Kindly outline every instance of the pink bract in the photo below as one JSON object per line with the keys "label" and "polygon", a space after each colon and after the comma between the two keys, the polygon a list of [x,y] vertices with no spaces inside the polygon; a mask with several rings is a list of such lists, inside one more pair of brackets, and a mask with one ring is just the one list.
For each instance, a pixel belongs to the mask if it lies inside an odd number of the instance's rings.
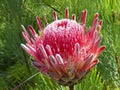
{"label": "pink bract", "polygon": [[32,26],[29,26],[29,29],[31,33],[30,35],[22,24],[23,31],[24,29],[23,33],[22,33],[27,43],[25,44],[27,45],[21,44],[21,45],[24,50],[29,54],[35,58],[35,60],[32,60],[33,65],[38,69],[40,70],[40,72],[50,77],[59,83],[63,85],[67,85],[70,86],[82,80],[91,69],[98,63],[98,59],[97,58],[100,54],[105,48],[105,46],[99,46],[100,43],[102,38],[101,37],[99,33],[102,25],[102,21],[101,19],[98,24],[98,14],[97,12],[96,15],[95,15],[92,27],[88,30],[86,30],[86,22],[87,12],[88,11],[84,10],[82,20],[82,24],[77,23],[75,19],[75,15],[72,16],[72,19],[69,19],[69,15],[68,8],[66,10],[66,17],[65,19],[57,20],[57,15],[55,11],[53,15],[55,21],[50,24],[47,23],[47,26],[43,29],[41,21],[39,17],[36,17],[39,28],[41,31],[41,35],[39,36],[36,32]]}

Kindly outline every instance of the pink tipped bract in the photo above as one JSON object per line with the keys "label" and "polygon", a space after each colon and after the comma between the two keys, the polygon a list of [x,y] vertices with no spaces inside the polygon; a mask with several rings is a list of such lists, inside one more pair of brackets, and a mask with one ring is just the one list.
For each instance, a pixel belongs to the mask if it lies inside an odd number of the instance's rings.
{"label": "pink tipped bract", "polygon": [[76,18],[74,14],[72,17],[72,19],[69,19],[69,15],[68,8],[66,10],[66,17],[65,19],[57,20],[57,15],[55,11],[53,15],[55,21],[50,24],[47,23],[47,26],[43,29],[41,21],[39,17],[36,17],[39,28],[41,31],[41,35],[39,36],[36,32],[32,26],[29,26],[29,31],[30,29],[31,34],[28,33],[24,26],[22,26],[23,30],[24,30],[23,33],[22,33],[27,43],[25,44],[27,45],[21,44],[21,45],[24,50],[36,59],[34,60],[32,60],[33,65],[38,69],[40,70],[40,72],[50,77],[59,83],[63,85],[67,85],[69,86],[74,84],[82,80],[91,69],[98,63],[98,59],[97,58],[100,54],[105,48],[105,46],[100,46],[101,39],[102,39],[99,33],[102,25],[102,21],[101,19],[98,24],[98,20],[98,13],[95,15],[92,27],[88,30],[86,30],[86,25],[85,27],[86,22],[87,12],[88,11],[84,10],[82,20],[82,24],[77,23],[75,19]]}

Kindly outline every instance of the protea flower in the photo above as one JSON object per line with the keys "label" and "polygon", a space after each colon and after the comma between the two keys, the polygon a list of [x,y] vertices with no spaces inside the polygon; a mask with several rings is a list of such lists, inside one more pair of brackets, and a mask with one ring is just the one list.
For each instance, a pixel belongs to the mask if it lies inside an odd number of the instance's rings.
{"label": "protea flower", "polygon": [[56,12],[54,12],[53,17],[54,17],[54,21],[50,24],[47,23],[47,26],[43,29],[41,21],[39,17],[38,16],[36,17],[38,25],[41,31],[41,35],[38,35],[32,26],[29,26],[29,29],[31,33],[30,35],[26,30],[24,26],[22,26],[23,30],[24,30],[23,33],[22,33],[27,43],[25,44],[27,45],[21,44],[21,45],[24,50],[29,54],[34,57],[35,60],[32,60],[33,65],[42,73],[50,77],[57,82],[62,85],[72,86],[83,79],[90,70],[98,63],[98,59],[97,58],[100,54],[105,48],[105,46],[99,46],[100,43],[102,38],[100,34],[99,33],[102,25],[102,21],[101,19],[98,24],[98,20],[98,13],[96,13],[93,23],[92,27],[90,29],[86,30],[86,23],[87,11],[85,10],[83,11],[82,24],[76,22],[75,17],[75,15],[72,16],[72,19],[69,19],[69,15],[68,8],[66,10],[66,17],[65,19],[57,20],[57,16]]}

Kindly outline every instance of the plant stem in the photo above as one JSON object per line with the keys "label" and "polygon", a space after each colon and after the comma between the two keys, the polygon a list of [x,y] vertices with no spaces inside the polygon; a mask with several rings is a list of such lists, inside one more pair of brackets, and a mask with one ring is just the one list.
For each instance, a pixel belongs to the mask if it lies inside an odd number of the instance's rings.
{"label": "plant stem", "polygon": [[69,90],[74,90],[74,85],[70,85],[72,86],[69,86]]}

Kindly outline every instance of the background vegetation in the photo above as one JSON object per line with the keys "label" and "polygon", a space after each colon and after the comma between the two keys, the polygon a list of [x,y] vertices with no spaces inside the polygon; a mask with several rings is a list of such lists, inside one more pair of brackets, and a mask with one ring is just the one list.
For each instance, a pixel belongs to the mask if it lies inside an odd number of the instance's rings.
{"label": "background vegetation", "polygon": [[75,13],[77,17],[77,21],[79,19],[80,13],[82,10],[87,9],[88,13],[87,22],[87,27],[91,27],[93,19],[96,12],[98,12],[101,20],[102,18],[103,20],[103,26],[101,32],[102,36],[103,34],[103,38],[102,45],[106,45],[106,50],[103,52],[99,58],[100,61],[96,68],[94,68],[90,74],[80,83],[75,86],[75,90],[119,90],[120,88],[120,34],[120,0],[0,0],[0,90],[10,90],[17,86],[17,84],[21,86],[17,89],[20,90],[68,90],[68,87],[64,87],[56,83],[49,78],[41,74],[31,65],[30,60],[30,56],[27,55],[22,49],[20,45],[21,42],[25,42],[21,34],[22,30],[21,25],[22,23],[26,28],[28,24],[29,25],[33,25],[36,30],[38,30],[38,27],[35,18],[37,15],[40,16],[45,28],[45,21],[43,17],[46,15],[48,22],[52,22],[53,18],[52,14],[54,10],[56,10],[58,14],[58,18],[60,19],[65,17],[65,8],[68,7],[70,11],[70,16],[74,13]]}

